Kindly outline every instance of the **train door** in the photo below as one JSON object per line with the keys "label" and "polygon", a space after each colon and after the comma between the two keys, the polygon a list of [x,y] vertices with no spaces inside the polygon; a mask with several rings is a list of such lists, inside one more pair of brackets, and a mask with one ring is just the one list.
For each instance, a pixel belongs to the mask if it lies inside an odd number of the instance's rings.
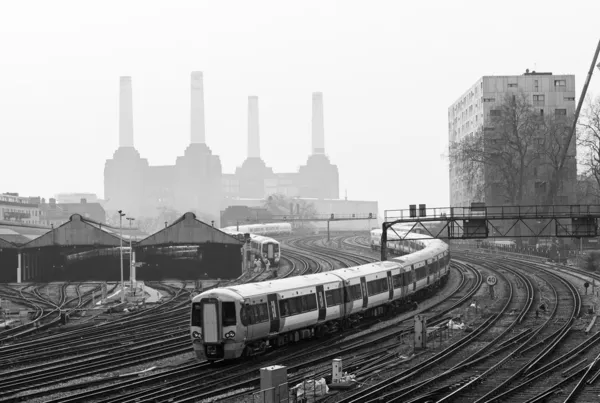
{"label": "train door", "polygon": [[270,326],[269,333],[275,333],[279,332],[280,326],[280,320],[278,303],[277,298],[277,294],[268,294],[267,296],[268,310],[269,308]]}
{"label": "train door", "polygon": [[416,277],[415,272],[414,265],[411,265],[411,279],[413,286],[413,291],[416,291]]}
{"label": "train door", "polygon": [[364,277],[360,277],[361,284],[361,288],[363,299],[363,309],[366,309],[368,306],[368,298],[367,285],[366,278]]}
{"label": "train door", "polygon": [[393,300],[394,296],[394,286],[393,282],[392,275],[391,271],[387,271],[387,276],[389,291],[389,299],[390,301]]}
{"label": "train door", "polygon": [[208,302],[203,302],[202,306],[204,342],[209,343],[215,343],[219,341],[219,326],[218,305],[218,301],[206,301]]}
{"label": "train door", "polygon": [[429,261],[426,261],[425,272],[426,270],[427,281],[427,285],[431,284],[430,283],[430,275],[431,271],[433,268],[433,260]]}
{"label": "train door", "polygon": [[274,260],[274,244],[270,243],[268,245],[268,249],[267,253],[268,259],[272,260],[273,258]]}
{"label": "train door", "polygon": [[324,321],[326,318],[326,308],[324,294],[324,289],[323,285],[319,285],[317,286],[316,287],[317,296],[318,312],[318,321]]}

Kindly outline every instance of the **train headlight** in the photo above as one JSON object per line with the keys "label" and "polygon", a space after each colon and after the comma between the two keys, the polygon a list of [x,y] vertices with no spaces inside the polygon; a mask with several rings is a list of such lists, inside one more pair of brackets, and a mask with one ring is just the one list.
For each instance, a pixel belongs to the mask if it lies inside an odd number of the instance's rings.
{"label": "train headlight", "polygon": [[195,330],[192,334],[193,338],[200,339],[202,338],[202,336],[200,332],[196,331]]}
{"label": "train headlight", "polygon": [[225,339],[233,339],[235,337],[235,333],[234,331],[230,331],[224,335]]}

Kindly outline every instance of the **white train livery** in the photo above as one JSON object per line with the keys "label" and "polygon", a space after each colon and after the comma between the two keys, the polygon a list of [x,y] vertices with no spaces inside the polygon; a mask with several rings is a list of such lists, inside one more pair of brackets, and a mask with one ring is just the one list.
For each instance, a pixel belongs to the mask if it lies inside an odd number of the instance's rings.
{"label": "white train livery", "polygon": [[[430,238],[429,236],[413,232],[407,233],[407,231],[402,231],[396,228],[396,231],[388,230],[387,237],[388,241],[387,244],[387,248],[390,253],[397,255],[409,254],[423,249],[429,241],[422,238]],[[381,246],[381,239],[382,229],[373,229],[371,232],[371,246],[372,250],[380,250]]]}
{"label": "white train livery", "polygon": [[209,290],[193,298],[191,317],[191,337],[197,358],[211,361],[223,359],[228,360],[262,353],[270,348],[312,337],[320,337],[341,328],[346,328],[363,317],[381,315],[411,305],[411,300],[417,295],[422,295],[445,281],[449,270],[450,256],[448,246],[445,242],[435,239],[418,241],[424,248],[411,254],[385,261],[316,274]]}
{"label": "white train livery", "polygon": [[[281,250],[279,242],[272,238],[258,235],[250,234],[250,249],[247,253],[246,260],[251,261],[258,258],[265,266],[269,261],[269,266],[273,268],[278,267],[281,259]],[[223,229],[224,232],[235,237],[241,241],[245,241],[245,233],[238,231],[234,231],[226,229]]]}

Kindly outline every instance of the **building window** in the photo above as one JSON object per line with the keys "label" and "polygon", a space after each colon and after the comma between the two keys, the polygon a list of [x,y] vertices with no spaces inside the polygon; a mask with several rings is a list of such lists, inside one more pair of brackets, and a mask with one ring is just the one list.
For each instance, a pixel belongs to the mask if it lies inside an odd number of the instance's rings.
{"label": "building window", "polygon": [[540,109],[540,116],[544,116],[544,109]]}
{"label": "building window", "polygon": [[502,115],[502,111],[501,110],[497,110],[494,109],[490,110],[490,116],[500,116]]}
{"label": "building window", "polygon": [[539,87],[538,80],[534,80],[534,91],[537,91],[535,92],[539,91]]}
{"label": "building window", "polygon": [[518,84],[514,83],[509,83],[508,86],[508,88],[517,88],[518,86]]}
{"label": "building window", "polygon": [[555,115],[558,116],[566,116],[566,109],[555,109]]}
{"label": "building window", "polygon": [[566,87],[566,80],[555,80],[554,83],[555,87]]}
{"label": "building window", "polygon": [[567,101],[575,101],[575,97],[564,97],[564,100]]}
{"label": "building window", "polygon": [[483,102],[495,102],[495,98],[483,98]]}

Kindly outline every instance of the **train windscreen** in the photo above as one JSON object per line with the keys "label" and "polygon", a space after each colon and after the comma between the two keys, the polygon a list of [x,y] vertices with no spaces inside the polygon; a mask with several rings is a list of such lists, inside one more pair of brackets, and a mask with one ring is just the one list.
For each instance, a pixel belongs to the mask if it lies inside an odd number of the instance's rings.
{"label": "train windscreen", "polygon": [[233,302],[223,302],[222,305],[222,322],[223,326],[232,326],[236,325],[236,316],[235,303]]}
{"label": "train windscreen", "polygon": [[202,307],[201,303],[193,303],[192,308],[192,326],[195,326],[202,327]]}

